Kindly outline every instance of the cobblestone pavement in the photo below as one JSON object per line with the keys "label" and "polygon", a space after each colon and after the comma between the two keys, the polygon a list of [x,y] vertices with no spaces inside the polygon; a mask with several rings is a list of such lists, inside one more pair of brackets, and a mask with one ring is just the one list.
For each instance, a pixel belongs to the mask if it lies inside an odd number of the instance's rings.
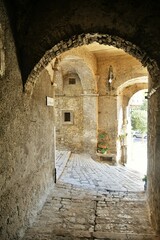
{"label": "cobblestone pavement", "polygon": [[146,202],[145,199],[145,193],[142,191],[143,187],[137,173],[129,171],[123,167],[113,166],[109,166],[105,163],[96,162],[85,155],[72,154],[68,163],[57,183],[54,187],[43,208],[32,227],[28,229],[23,240],[70,240],[91,239],[100,240],[104,239],[109,240],[137,240],[146,239],[144,240],[160,239],[160,236],[156,236],[153,231],[149,222]]}
{"label": "cobblestone pavement", "polygon": [[77,186],[84,188],[96,188],[105,190],[110,191],[108,190],[117,191],[143,191],[144,187],[143,188],[144,184],[142,180],[142,176],[136,171],[130,170],[127,168],[123,166],[112,166],[108,165],[105,161],[101,162],[95,161],[89,156],[86,154],[72,154],[70,157],[70,162],[69,160],[67,164],[60,179],[60,181],[76,185]]}
{"label": "cobblestone pavement", "polygon": [[56,151],[56,164],[57,174],[56,172],[57,179],[60,177],[67,163],[69,158],[70,158],[71,152],[69,151]]}

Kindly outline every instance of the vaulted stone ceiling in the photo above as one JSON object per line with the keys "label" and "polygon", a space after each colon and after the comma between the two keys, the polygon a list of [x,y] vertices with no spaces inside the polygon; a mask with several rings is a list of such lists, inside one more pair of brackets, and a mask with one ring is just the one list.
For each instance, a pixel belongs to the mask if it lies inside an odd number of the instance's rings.
{"label": "vaulted stone ceiling", "polygon": [[117,57],[115,56],[125,56],[129,54],[126,53],[121,49],[116,48],[112,46],[105,45],[97,43],[94,43],[86,46],[87,49],[98,57],[101,57],[107,55],[108,57],[110,56],[114,57],[113,56]]}
{"label": "vaulted stone ceiling", "polygon": [[70,0],[53,0],[55,1],[47,0],[5,0],[11,22],[19,58],[19,62],[24,82],[26,81],[28,75],[34,67],[44,55],[46,51],[52,48],[56,44],[62,40],[68,39],[77,34],[97,32],[111,34],[122,38],[135,44],[145,51],[150,57],[160,63],[159,55],[160,49],[160,27],[159,29],[160,21],[159,15],[160,9],[160,1],[145,0],[139,1],[124,1],[120,0],[114,1],[94,0],[78,1]]}
{"label": "vaulted stone ceiling", "polygon": [[[93,69],[95,74],[96,74],[97,63],[99,62],[103,64],[106,60],[108,62],[111,58],[115,63],[119,63],[120,66],[122,59],[125,64],[126,61],[126,65],[127,65],[129,61],[132,65],[132,69],[136,69],[137,77],[143,76],[147,76],[148,74],[147,69],[143,67],[141,63],[135,58],[127,53],[123,50],[115,47],[101,44],[94,42],[94,43],[73,49],[68,51],[61,55],[60,59],[62,60],[63,58],[63,64],[65,63],[69,65],[70,67],[74,64],[77,65],[82,61],[87,61],[86,64],[89,64],[90,68]],[[87,59],[87,54],[92,54],[88,56],[88,62]],[[130,71],[130,69],[127,70]]]}

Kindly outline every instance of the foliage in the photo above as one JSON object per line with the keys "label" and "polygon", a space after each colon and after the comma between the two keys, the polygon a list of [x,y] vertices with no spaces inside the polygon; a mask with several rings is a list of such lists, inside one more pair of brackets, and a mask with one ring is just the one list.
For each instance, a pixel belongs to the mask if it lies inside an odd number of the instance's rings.
{"label": "foliage", "polygon": [[147,111],[138,109],[134,109],[136,110],[132,110],[131,117],[131,122],[132,128],[133,130],[137,130],[141,132],[141,133],[145,133],[147,130]]}
{"label": "foliage", "polygon": [[142,181],[146,182],[147,180],[147,175],[143,175],[145,176],[143,177]]}
{"label": "foliage", "polygon": [[147,111],[148,109],[148,103],[146,99],[144,99],[142,105],[139,106],[139,110],[142,110]]}
{"label": "foliage", "polygon": [[97,151],[98,152],[104,154],[109,150],[109,142],[110,140],[108,134],[105,132],[99,132],[98,136]]}
{"label": "foliage", "polygon": [[136,107],[136,109],[132,108],[131,115],[131,121],[132,129],[139,132],[143,133],[147,132],[147,112],[148,104],[146,99],[144,97],[143,103],[139,106]]}

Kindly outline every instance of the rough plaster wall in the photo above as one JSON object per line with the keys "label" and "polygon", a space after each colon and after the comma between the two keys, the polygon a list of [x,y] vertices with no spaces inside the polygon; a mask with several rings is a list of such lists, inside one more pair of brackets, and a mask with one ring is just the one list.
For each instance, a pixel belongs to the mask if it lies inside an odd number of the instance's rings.
{"label": "rough plaster wall", "polygon": [[[90,65],[96,69],[96,61],[94,61],[95,65],[91,63],[96,59],[92,54],[90,55],[87,49],[83,47],[82,49],[79,47],[77,52],[75,48],[73,51],[69,51],[62,56],[61,57],[61,70],[63,78],[63,90],[60,96],[58,93],[61,86],[62,79],[58,78],[58,74],[56,74],[57,78],[56,79],[57,86],[56,95],[56,110],[55,108],[56,115],[57,137],[58,142],[57,144],[57,148],[62,149],[67,149],[73,152],[77,151],[80,152],[85,151],[93,153],[93,151],[96,152],[97,123],[97,95],[96,97],[96,101],[94,100],[94,96],[87,96],[81,95],[82,93],[95,92],[96,90],[93,73],[95,69],[91,69],[87,66]],[[73,110],[74,120],[73,124],[66,124],[62,123],[62,110]],[[73,76],[76,80],[76,85],[69,84],[69,78]],[[80,59],[76,59],[78,51]],[[75,60],[70,59],[71,55]],[[64,62],[65,56],[66,60]],[[92,72],[92,75],[89,73]]]}
{"label": "rough plaster wall", "polygon": [[104,131],[108,134],[109,138],[109,144],[108,142],[109,148],[111,153],[116,153],[116,144],[118,132],[117,131],[118,124],[117,119],[117,98],[112,96],[113,97],[105,96],[99,96],[99,98],[98,103],[99,101],[98,107],[99,105],[98,114],[98,130],[100,131]]}
{"label": "rough plaster wall", "polygon": [[[62,97],[61,95],[60,99],[58,96],[56,99],[56,104],[55,111],[56,117],[55,115],[56,123],[56,134],[57,144],[56,142],[57,149],[65,150],[69,150],[73,152],[79,152],[83,151],[83,104],[82,97]],[[62,121],[62,111],[60,110],[69,110],[73,111],[73,124],[63,124]]]}
{"label": "rough plaster wall", "polygon": [[[160,195],[160,183],[159,179],[160,173],[160,146],[159,148],[160,142],[160,90],[159,88],[156,94],[157,100],[157,107],[154,102],[156,121],[156,139],[154,139],[155,151],[154,164],[154,177],[152,178],[152,182],[154,182],[154,190],[153,199],[154,205],[153,203],[152,207],[154,214],[155,220],[154,218],[156,228],[159,233],[160,233]],[[152,146],[152,142],[151,145],[149,146]],[[152,199],[152,194],[151,197]]]}
{"label": "rough plaster wall", "polygon": [[0,128],[0,141],[1,145],[0,150],[0,240],[6,240],[17,239],[24,234],[23,233],[28,224],[32,222],[37,212],[42,207],[53,179],[52,175],[53,171],[52,145],[53,143],[53,123],[52,119],[53,115],[51,109],[47,109],[45,105],[45,98],[46,94],[52,94],[52,90],[50,86],[50,82],[47,74],[43,73],[39,82],[35,88],[35,93],[29,101],[27,96],[24,96],[21,76],[19,71],[14,43],[3,7],[0,2],[0,20],[3,30],[5,29],[5,56],[6,70],[5,74],[0,80],[0,87],[1,91],[0,100],[1,119]]}
{"label": "rough plaster wall", "polygon": [[83,134],[84,142],[84,150],[94,158],[97,150],[97,141],[98,117],[98,98],[97,94],[89,95],[87,95],[87,94],[83,96],[83,102],[84,120],[83,124],[84,130]]}
{"label": "rough plaster wall", "polygon": [[[56,145],[57,149],[65,150],[69,150],[73,152],[78,151],[82,152],[83,148],[83,140],[82,136],[83,130],[83,110],[82,99],[81,95],[83,91],[81,81],[75,70],[76,69],[70,69],[67,64],[67,67],[63,68],[61,72],[61,77],[59,77],[59,72],[57,72],[56,76],[57,76],[56,80],[57,88],[56,86],[55,105],[55,114],[56,136],[56,141],[57,139]],[[73,115],[73,124],[67,124],[63,122],[63,111],[72,111]],[[76,84],[69,84],[69,78],[74,78],[76,82]],[[59,89],[63,89],[60,92]]]}
{"label": "rough plaster wall", "polygon": [[158,231],[156,232],[160,232],[160,185],[159,181],[160,171],[160,122],[160,90],[159,90],[147,101],[149,102],[148,109],[149,110],[148,115],[148,128],[149,126],[148,133],[148,176],[147,174],[148,182],[148,199],[150,210],[150,214],[153,226]]}

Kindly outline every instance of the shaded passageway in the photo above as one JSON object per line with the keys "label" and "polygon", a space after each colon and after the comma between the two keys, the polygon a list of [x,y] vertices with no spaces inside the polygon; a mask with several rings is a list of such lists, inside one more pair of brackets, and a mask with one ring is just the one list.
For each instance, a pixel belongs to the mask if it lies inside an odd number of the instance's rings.
{"label": "shaded passageway", "polygon": [[[121,240],[126,239],[160,239],[154,233],[149,222],[145,194],[143,191],[142,181],[139,177],[137,172],[131,171],[124,167],[110,166],[104,162],[97,162],[93,160],[88,156],[83,154],[72,154],[63,172],[49,197],[48,198],[41,212],[38,216],[36,221],[33,225],[27,232],[23,240],[29,240],[34,239],[38,240],[47,239],[47,240],[62,239],[66,240],[73,239],[117,239]],[[58,155],[58,161],[65,157],[59,154]],[[66,157],[66,152],[64,154]]]}
{"label": "shaded passageway", "polygon": [[[1,121],[0,128],[0,234],[0,240],[21,240],[28,227],[32,227],[26,234],[25,239],[63,239],[89,238],[132,239],[143,238],[144,233],[148,239],[154,238],[149,224],[144,199],[145,195],[141,190],[136,193],[125,182],[135,183],[123,176],[124,168],[109,167],[110,173],[115,169],[120,178],[119,182],[108,181],[106,166],[104,171],[97,163],[95,171],[86,173],[86,166],[90,166],[90,160],[86,160],[88,165],[82,165],[84,176],[81,180],[68,165],[70,173],[66,169],[53,189],[55,177],[55,149],[72,151],[76,153],[85,152],[93,155],[107,150],[116,157],[117,163],[125,164],[127,147],[124,140],[123,130],[127,124],[127,103],[133,92],[142,88],[141,77],[148,77],[148,89],[147,93],[148,105],[148,142],[147,149],[148,157],[146,197],[149,208],[149,214],[154,230],[160,233],[160,186],[160,147],[159,143],[160,121],[160,42],[159,19],[160,4],[156,1],[112,1],[96,0],[86,1],[42,0],[38,1],[26,0],[0,0],[0,110]],[[103,146],[99,139],[101,134],[109,139]],[[99,180],[98,176],[104,177],[104,182]],[[37,215],[42,209],[40,216],[35,222]],[[116,186],[122,191],[117,192]],[[133,234],[143,234],[137,237]],[[113,179],[113,173],[109,179]],[[46,199],[51,192],[50,198]],[[74,186],[72,181],[74,176]]]}

